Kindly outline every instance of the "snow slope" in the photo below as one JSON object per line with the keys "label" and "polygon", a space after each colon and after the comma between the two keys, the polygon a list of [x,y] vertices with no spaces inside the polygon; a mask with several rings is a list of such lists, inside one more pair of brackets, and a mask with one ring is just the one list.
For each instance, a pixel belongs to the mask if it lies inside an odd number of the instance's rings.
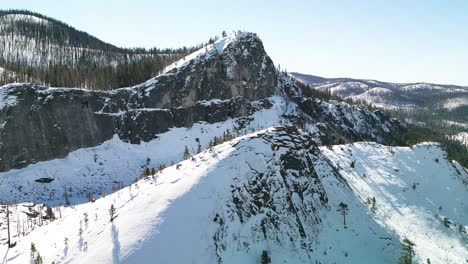
{"label": "snow slope", "polygon": [[[340,174],[344,177],[358,197],[365,201],[369,198],[376,197],[376,209],[373,215],[377,222],[388,230],[393,231],[401,238],[407,238],[414,242],[418,263],[424,263],[428,257],[432,263],[464,263],[468,258],[468,234],[459,231],[460,224],[466,229],[468,222],[468,171],[458,164],[447,160],[446,154],[437,144],[427,143],[416,145],[411,148],[407,147],[389,147],[371,143],[357,143],[350,145],[340,145],[334,146],[330,149],[322,147],[323,152],[332,162],[335,166],[340,168]],[[449,227],[444,226],[444,216],[451,222]]]}
{"label": "snow slope", "polygon": [[[27,202],[33,201],[46,203],[52,205],[65,204],[62,190],[66,187],[70,196],[70,203],[75,204],[87,201],[87,194],[91,193],[96,197],[104,193],[109,193],[120,186],[126,186],[134,181],[140,174],[145,166],[158,168],[160,164],[168,165],[172,162],[177,162],[182,159],[185,145],[189,148],[191,154],[196,153],[199,143],[202,150],[206,149],[210,141],[216,137],[221,138],[223,134],[228,132],[232,134],[249,132],[253,129],[258,130],[276,125],[286,121],[281,117],[281,113],[294,113],[295,109],[287,106],[285,101],[278,96],[269,99],[274,105],[269,109],[265,109],[256,112],[251,116],[245,118],[229,119],[223,122],[211,124],[207,123],[195,123],[191,128],[172,128],[168,132],[160,134],[156,139],[138,144],[125,143],[116,136],[112,139],[96,147],[86,148],[71,152],[67,157],[33,164],[26,168],[0,173],[0,200],[6,201]],[[52,182],[47,184],[35,182],[38,178],[53,178]],[[245,128],[240,126],[239,122],[247,124]],[[9,100],[11,104],[14,100]]]}
{"label": "snow slope", "polygon": [[[468,174],[465,169],[446,160],[445,154],[436,144],[420,144],[412,148],[400,147],[391,148],[373,143],[360,143],[317,148],[307,133],[290,127],[278,127],[240,137],[203,152],[116,192],[99,199],[95,202],[61,208],[61,218],[36,229],[20,239],[14,238],[18,245],[8,251],[5,245],[0,246],[0,254],[7,263],[27,263],[30,259],[30,244],[34,243],[45,262],[68,263],[258,263],[263,249],[268,251],[273,263],[364,263],[396,263],[401,253],[399,242],[406,237],[416,243],[415,251],[418,262],[423,263],[428,258],[434,263],[463,263],[468,257],[466,249],[467,235],[458,231],[458,224],[467,225],[467,192]],[[345,227],[341,214],[337,210],[339,202],[346,202],[349,208]],[[117,216],[111,224],[108,210],[112,203],[115,207]],[[376,197],[376,210],[372,210],[366,202],[367,197]],[[451,220],[450,228],[443,225],[443,216]],[[411,188],[414,181],[417,188]],[[355,160],[354,169],[350,164]]]}
{"label": "snow slope", "polygon": [[240,32],[233,32],[225,37],[220,39],[215,42],[204,47],[194,52],[175,62],[165,67],[163,71],[163,74],[168,71],[172,70],[172,69],[181,67],[188,64],[188,62],[199,57],[204,54],[214,52],[221,52],[231,43],[236,40],[236,38],[247,33],[239,31]]}
{"label": "snow slope", "polygon": [[[323,263],[361,263],[363,256],[372,261],[384,260],[395,261],[399,252],[396,238],[367,217],[367,208],[360,201],[355,199],[350,189],[334,175],[333,169],[314,146],[312,152],[300,147],[311,141],[305,132],[287,131],[283,128],[267,130],[241,137],[201,153],[190,159],[168,168],[153,177],[149,177],[94,202],[61,209],[62,218],[36,229],[19,240],[17,246],[6,252],[6,246],[0,247],[0,256],[5,256],[6,263],[27,263],[30,259],[30,246],[33,242],[46,263],[53,261],[57,263],[217,263],[257,263],[263,250],[269,251],[274,263],[299,263],[319,261]],[[334,205],[346,198],[353,210],[349,213],[349,228],[344,227]],[[303,170],[286,163],[285,155],[293,159],[303,158],[305,170],[313,170],[307,175],[299,173]],[[112,203],[116,207],[118,215],[113,223],[109,222],[109,209]],[[253,192],[258,187],[255,182],[266,188],[257,193]],[[357,246],[350,241],[358,241],[367,247]],[[324,196],[324,191],[330,192],[330,200]],[[236,198],[242,199],[243,203],[236,202]],[[316,169],[309,167],[313,163]],[[85,222],[85,212],[88,216]]]}

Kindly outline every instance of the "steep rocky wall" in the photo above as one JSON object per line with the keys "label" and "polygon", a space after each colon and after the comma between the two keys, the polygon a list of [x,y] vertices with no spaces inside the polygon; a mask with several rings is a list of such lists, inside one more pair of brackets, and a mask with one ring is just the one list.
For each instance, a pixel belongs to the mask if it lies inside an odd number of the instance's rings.
{"label": "steep rocky wall", "polygon": [[271,60],[266,54],[261,41],[254,33],[239,33],[234,40],[224,47],[212,49],[179,67],[132,88],[124,88],[109,92],[90,91],[79,89],[57,89],[36,86],[29,84],[2,86],[0,96],[0,171],[5,171],[26,166],[35,162],[64,157],[71,151],[81,148],[95,146],[111,138],[116,133],[121,139],[133,143],[154,139],[158,133],[162,133],[173,127],[190,126],[197,121],[216,122],[252,113],[253,107],[249,102],[269,97],[275,93],[277,80],[275,68]]}
{"label": "steep rocky wall", "polygon": [[301,89],[290,80],[285,74],[278,76],[278,87],[285,99],[292,104],[296,104],[299,110],[298,115],[288,116],[292,121],[302,127],[312,131],[320,141],[320,143],[325,145],[336,144],[341,144],[358,141],[375,141],[382,144],[396,144],[389,135],[400,133],[408,128],[405,124],[394,118],[391,118],[378,110],[374,111],[364,106],[351,105],[343,102],[332,100],[322,100],[318,98],[306,97]]}

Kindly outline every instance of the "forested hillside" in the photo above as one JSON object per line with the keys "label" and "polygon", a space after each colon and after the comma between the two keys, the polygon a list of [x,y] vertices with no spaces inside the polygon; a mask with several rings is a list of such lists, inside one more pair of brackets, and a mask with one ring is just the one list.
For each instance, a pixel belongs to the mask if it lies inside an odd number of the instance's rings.
{"label": "forested hillside", "polygon": [[54,87],[74,87],[104,90],[135,85],[155,76],[164,69],[164,67],[192,52],[203,47],[204,43],[193,47],[184,47],[176,49],[142,48],[122,48],[106,43],[87,33],[76,29],[60,21],[33,12],[21,10],[0,11],[0,85],[15,82],[31,82]]}

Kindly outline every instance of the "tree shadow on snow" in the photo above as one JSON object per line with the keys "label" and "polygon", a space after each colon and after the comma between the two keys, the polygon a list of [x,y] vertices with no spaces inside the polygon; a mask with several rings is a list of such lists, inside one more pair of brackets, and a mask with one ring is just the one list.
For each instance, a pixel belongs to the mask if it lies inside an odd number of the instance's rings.
{"label": "tree shadow on snow", "polygon": [[113,264],[117,264],[120,263],[119,254],[120,256],[120,244],[118,238],[118,230],[115,225],[116,224],[112,223],[112,234],[113,248],[112,252],[113,256]]}

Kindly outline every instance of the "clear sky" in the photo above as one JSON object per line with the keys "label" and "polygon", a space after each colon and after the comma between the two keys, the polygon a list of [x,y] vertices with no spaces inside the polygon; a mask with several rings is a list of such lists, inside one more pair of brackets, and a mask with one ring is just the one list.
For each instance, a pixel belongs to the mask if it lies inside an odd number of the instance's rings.
{"label": "clear sky", "polygon": [[348,77],[377,79],[384,81],[407,82],[419,81],[468,85],[468,0],[298,0],[294,1],[260,0],[207,0],[203,1],[153,0],[66,0],[1,0],[0,9],[27,9],[53,17],[115,45],[129,47],[176,47],[204,42],[211,36],[219,35],[221,31],[244,30],[258,33],[263,40],[265,48],[275,62],[288,70],[328,77]]}

